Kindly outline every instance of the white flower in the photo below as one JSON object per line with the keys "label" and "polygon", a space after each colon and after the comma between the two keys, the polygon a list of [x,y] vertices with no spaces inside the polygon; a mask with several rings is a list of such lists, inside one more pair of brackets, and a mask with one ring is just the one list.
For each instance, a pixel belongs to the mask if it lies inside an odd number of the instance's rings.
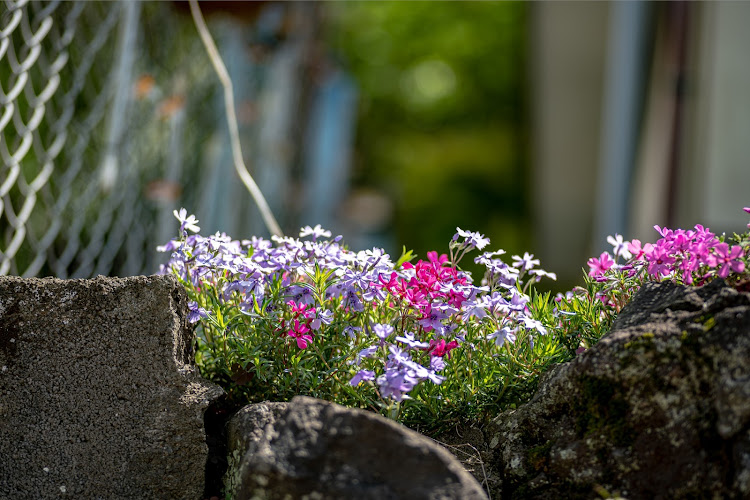
{"label": "white flower", "polygon": [[475,247],[480,250],[487,246],[490,242],[489,238],[485,237],[478,232],[467,231],[460,229],[462,228],[456,227],[457,232],[454,236],[454,241],[460,236],[464,238],[471,246]]}
{"label": "white flower", "polygon": [[193,215],[188,216],[185,208],[181,208],[178,213],[177,209],[173,211],[173,214],[178,220],[181,224],[180,229],[181,232],[187,229],[193,232],[200,232],[200,227],[196,224],[200,221]]}
{"label": "white flower", "polygon": [[613,238],[611,235],[607,237],[607,242],[613,246],[613,252],[616,257],[621,256],[626,260],[628,260],[633,256],[628,249],[629,241],[624,241],[622,236],[616,233]]}
{"label": "white flower", "polygon": [[312,235],[314,241],[321,237],[329,238],[332,234],[331,231],[322,228],[320,224],[317,224],[314,228],[307,226],[303,227],[300,232],[300,238]]}

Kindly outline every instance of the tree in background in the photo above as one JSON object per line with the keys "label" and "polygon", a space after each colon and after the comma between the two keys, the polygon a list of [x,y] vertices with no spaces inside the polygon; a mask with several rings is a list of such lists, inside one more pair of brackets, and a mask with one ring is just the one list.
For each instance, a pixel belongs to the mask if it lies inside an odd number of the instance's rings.
{"label": "tree in background", "polygon": [[[328,43],[343,59],[360,86],[359,115],[353,177],[354,193],[375,190],[393,202],[389,215],[387,206],[368,205],[386,212],[371,228],[394,254],[405,245],[423,256],[430,250],[446,248],[446,239],[460,226],[487,234],[493,245],[519,254],[530,248],[529,215],[529,164],[526,144],[527,138],[525,48],[526,5],[513,2],[349,2],[328,4]],[[354,204],[348,216],[372,218],[372,213],[359,214]]]}

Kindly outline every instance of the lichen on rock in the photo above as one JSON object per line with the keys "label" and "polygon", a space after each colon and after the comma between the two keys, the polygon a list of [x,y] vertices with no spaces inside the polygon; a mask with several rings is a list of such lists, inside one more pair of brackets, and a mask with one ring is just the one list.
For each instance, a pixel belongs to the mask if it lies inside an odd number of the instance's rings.
{"label": "lichen on rock", "polygon": [[700,288],[664,283],[646,283],[600,342],[570,362],[553,368],[543,379],[531,402],[497,417],[486,431],[491,450],[491,466],[499,472],[501,488],[492,495],[507,498],[593,498],[602,489],[630,498],[747,498],[750,494],[750,362],[750,294],[736,291],[720,280]]}

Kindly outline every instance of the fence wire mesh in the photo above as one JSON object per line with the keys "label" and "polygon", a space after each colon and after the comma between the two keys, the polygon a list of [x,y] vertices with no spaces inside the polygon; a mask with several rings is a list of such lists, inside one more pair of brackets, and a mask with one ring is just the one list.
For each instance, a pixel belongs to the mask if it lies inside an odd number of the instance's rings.
{"label": "fence wire mesh", "polygon": [[[218,82],[188,14],[170,2],[117,2],[4,0],[0,7],[0,275],[78,277],[155,273],[162,258],[154,249],[173,236],[176,226],[170,212],[180,204],[202,214],[204,232],[223,230],[236,234],[264,233],[249,196],[234,175]],[[304,109],[305,50],[311,30],[297,30],[303,36],[288,36],[288,24],[304,17],[309,24],[311,6],[303,4],[269,5],[253,14],[252,21],[230,17],[208,20],[235,83],[243,145],[253,152],[248,162],[277,215],[298,187],[291,179],[297,177]]]}

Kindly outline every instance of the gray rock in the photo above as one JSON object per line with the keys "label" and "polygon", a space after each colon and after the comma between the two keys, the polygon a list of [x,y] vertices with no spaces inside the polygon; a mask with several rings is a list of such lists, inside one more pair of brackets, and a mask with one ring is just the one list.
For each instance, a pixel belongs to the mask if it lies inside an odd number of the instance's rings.
{"label": "gray rock", "polygon": [[174,277],[163,276],[83,280],[25,279],[0,276],[0,498],[200,498],[203,494],[207,453],[203,420],[204,409],[223,391],[199,377],[192,362],[192,330],[187,323],[187,296]]}
{"label": "gray rock", "polygon": [[507,498],[596,498],[603,491],[629,498],[750,498],[750,294],[738,292],[719,280],[701,288],[679,286],[669,283],[646,283],[620,314],[611,332],[573,361],[559,366],[546,375],[530,403],[499,416],[488,429],[487,438],[493,453],[491,466],[500,473],[502,487],[492,495]]}
{"label": "gray rock", "polygon": [[296,397],[289,403],[251,405],[238,413],[229,424],[229,451],[241,459],[229,473],[231,485],[237,499],[263,498],[268,499],[300,498],[319,499],[479,499],[486,497],[480,486],[452,455],[429,439],[396,423],[371,412],[343,407],[335,404],[306,397]]}

